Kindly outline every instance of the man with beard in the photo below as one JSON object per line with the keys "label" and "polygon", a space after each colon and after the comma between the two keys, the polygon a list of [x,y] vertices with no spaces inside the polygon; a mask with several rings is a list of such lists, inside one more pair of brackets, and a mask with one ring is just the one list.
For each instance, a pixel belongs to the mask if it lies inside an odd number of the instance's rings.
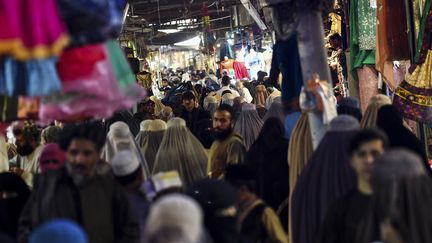
{"label": "man with beard", "polygon": [[208,165],[209,175],[210,178],[220,178],[224,176],[225,170],[228,165],[243,163],[246,153],[246,149],[242,137],[238,134],[234,133],[233,129],[235,121],[234,120],[234,112],[232,107],[223,103],[215,112],[213,116],[213,132],[215,140],[210,149],[209,154],[209,161]]}
{"label": "man with beard", "polygon": [[22,213],[19,221],[18,242],[27,242],[29,233],[36,227],[48,221],[58,218],[70,219],[81,225],[86,232],[91,243],[136,243],[139,239],[139,231],[137,222],[133,215],[125,193],[112,175],[108,164],[100,160],[100,153],[105,141],[105,136],[101,125],[97,123],[86,123],[88,124],[72,125],[66,126],[62,132],[60,145],[66,153],[66,165],[58,170],[51,170],[39,175],[35,183],[33,192]]}
{"label": "man with beard", "polygon": [[23,122],[17,122],[12,125],[12,129],[14,136],[16,140],[15,144],[17,148],[17,154],[10,162],[10,171],[18,175],[25,181],[27,185],[31,188],[33,187],[33,179],[34,175],[38,173],[38,160],[43,147],[40,144],[40,137],[41,133],[39,129],[33,122],[29,121]]}

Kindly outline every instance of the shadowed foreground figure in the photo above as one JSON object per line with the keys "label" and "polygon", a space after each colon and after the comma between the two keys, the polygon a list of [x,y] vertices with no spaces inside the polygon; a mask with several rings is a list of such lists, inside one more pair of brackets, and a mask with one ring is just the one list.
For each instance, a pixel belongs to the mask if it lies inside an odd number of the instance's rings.
{"label": "shadowed foreground figure", "polygon": [[376,160],[372,177],[372,188],[373,192],[372,201],[372,209],[367,216],[368,221],[363,224],[363,230],[357,235],[358,243],[370,243],[377,228],[379,230],[380,240],[384,242],[399,243],[417,243],[432,242],[432,212],[429,207],[432,203],[432,180],[429,174],[424,167],[422,159],[417,155],[405,149],[393,149]]}

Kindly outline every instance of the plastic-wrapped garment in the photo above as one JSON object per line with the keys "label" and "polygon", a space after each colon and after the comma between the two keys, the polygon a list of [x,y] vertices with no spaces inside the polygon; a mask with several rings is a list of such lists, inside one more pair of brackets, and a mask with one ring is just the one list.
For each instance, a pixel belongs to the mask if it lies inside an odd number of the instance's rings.
{"label": "plastic-wrapped garment", "polygon": [[121,20],[121,5],[115,0],[58,0],[59,8],[62,16],[66,24],[71,37],[71,46],[81,46],[86,44],[99,43],[118,37],[120,33],[122,21]]}
{"label": "plastic-wrapped garment", "polygon": [[64,47],[67,45],[69,40],[66,31],[66,29],[59,15],[55,0],[0,0],[0,24],[1,28],[0,35],[0,55],[8,55],[18,60],[43,59],[59,55]]}
{"label": "plastic-wrapped garment", "polygon": [[244,140],[246,149],[249,150],[249,149],[258,137],[260,132],[263,125],[263,121],[259,116],[257,111],[255,105],[249,104],[244,104],[239,117],[236,122],[234,127],[234,131],[240,134]]}
{"label": "plastic-wrapped garment", "polygon": [[57,73],[55,64],[58,58],[53,57],[45,59],[34,59],[24,62],[15,60],[9,57],[7,57],[0,60],[0,94],[11,96],[23,95],[28,96],[47,96],[55,93],[61,91],[61,83]]}
{"label": "plastic-wrapped garment", "polygon": [[194,183],[205,178],[207,169],[207,156],[204,147],[199,141],[189,130],[186,126],[186,122],[180,118],[173,118],[167,122],[168,128],[163,138],[158,151],[156,155],[155,162],[152,174],[165,171],[170,171],[174,170],[178,171],[184,185],[187,189]]}
{"label": "plastic-wrapped garment", "polygon": [[[104,45],[94,45],[95,51],[97,58],[90,62],[82,56],[87,47],[79,48],[75,51],[80,55],[70,55],[74,58],[68,59],[66,58],[60,59],[59,67],[65,67],[61,72],[61,77],[66,77],[73,78],[73,80],[64,80],[67,92],[57,95],[43,98],[39,117],[42,122],[49,122],[53,120],[74,121],[89,118],[106,118],[112,116],[114,112],[119,110],[128,109],[144,97],[145,93],[142,87],[136,84],[134,77],[119,46],[113,42]],[[94,61],[91,69],[87,69],[79,72],[81,75],[74,76],[74,71],[79,69],[79,66],[86,67]],[[68,67],[68,62],[74,62],[75,67],[70,69]]]}

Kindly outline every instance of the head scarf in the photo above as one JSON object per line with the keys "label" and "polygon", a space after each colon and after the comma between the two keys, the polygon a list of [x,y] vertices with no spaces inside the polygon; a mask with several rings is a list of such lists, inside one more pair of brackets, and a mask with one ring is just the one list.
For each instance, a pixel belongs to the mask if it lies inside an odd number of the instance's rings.
{"label": "head scarf", "polygon": [[426,168],[431,172],[429,165],[426,154],[425,149],[421,141],[410,131],[403,125],[403,119],[402,115],[396,107],[392,105],[383,105],[379,110],[377,116],[377,121],[376,123],[377,127],[384,131],[389,139],[390,147],[393,148],[402,147],[411,150],[419,155],[423,160]]}
{"label": "head scarf", "polygon": [[167,124],[163,120],[157,119],[155,120],[151,120],[145,130],[140,132],[137,137],[136,141],[140,148],[141,152],[144,156],[148,166],[150,172],[153,170],[156,155],[162,141],[165,132],[167,128]]}
{"label": "head scarf", "polygon": [[237,226],[237,214],[235,206],[238,200],[237,190],[230,185],[226,181],[208,179],[204,179],[194,184],[189,191],[189,195],[197,201],[201,206],[204,212],[204,222],[207,229],[214,242],[229,243],[235,243],[242,242],[240,239],[240,235]]}
{"label": "head scarf", "polygon": [[[308,113],[301,113],[300,117],[297,122],[292,132],[288,149],[289,176],[289,204],[291,206],[292,196],[293,192],[299,176],[303,169],[306,165],[313,152],[312,135],[311,137],[310,126],[308,117]],[[291,211],[292,207],[290,206],[289,219],[289,241],[293,243],[292,236],[292,216],[291,218],[292,212]]]}
{"label": "head scarf", "polygon": [[288,183],[288,162],[287,157],[288,145],[288,141],[284,136],[284,127],[281,121],[275,117],[271,117],[265,122],[257,139],[250,149],[247,155],[246,163],[257,172],[258,178],[258,195],[273,208],[277,210],[283,201],[287,199],[289,190]]}
{"label": "head scarf", "polygon": [[[359,122],[352,116],[343,115],[337,117],[330,122],[330,130],[327,132],[306,166],[301,173],[297,181],[292,197],[292,229],[294,242],[314,243],[318,241],[316,237],[319,235],[319,230],[329,206],[336,200],[356,187],[356,175],[349,163],[349,156],[348,152],[350,142],[355,133],[359,130]],[[353,124],[348,127],[347,124]]]}
{"label": "head scarf", "polygon": [[263,125],[263,122],[259,116],[255,108],[255,105],[251,104],[244,104],[239,117],[236,122],[234,127],[234,131],[238,133],[243,137],[245,144],[247,151],[255,141],[259,134]]}
{"label": "head scarf", "polygon": [[146,180],[149,176],[149,172],[147,164],[144,157],[141,152],[127,124],[123,122],[114,122],[110,127],[102,153],[102,157],[106,162],[111,163],[112,158],[113,159],[117,152],[124,150],[128,150],[133,152],[137,157],[141,164],[143,168],[144,173],[144,177]]}
{"label": "head scarf", "polygon": [[432,180],[422,164],[423,162],[419,156],[405,149],[393,149],[376,159],[372,176],[372,187],[373,191],[372,202],[372,209],[358,235],[359,242],[370,242],[374,234],[374,229],[379,227],[382,222],[388,220],[401,238],[402,242],[418,243],[427,242],[432,242],[432,211],[429,210],[432,203]]}
{"label": "head scarf", "polygon": [[42,173],[50,169],[57,169],[63,166],[66,160],[64,151],[62,150],[58,144],[53,143],[49,143],[44,146],[40,155],[38,163],[39,163],[39,167]]}
{"label": "head scarf", "polygon": [[281,98],[282,93],[278,90],[275,88],[273,88],[274,90],[268,97],[266,100],[266,104],[265,105],[266,109],[270,109],[270,106],[274,103],[282,103],[282,96]]}
{"label": "head scarf", "polygon": [[156,116],[164,109],[165,105],[163,105],[163,103],[155,96],[151,96],[150,99],[151,100],[155,103],[155,111],[154,115],[156,115]]}
{"label": "head scarf", "polygon": [[253,101],[256,106],[265,106],[267,98],[268,98],[269,94],[265,86],[263,85],[257,85],[255,89],[255,92],[254,101]]}
{"label": "head scarf", "polygon": [[226,104],[232,106],[234,105],[234,99],[236,98],[234,94],[231,93],[227,93],[223,95],[221,100],[221,104]]}
{"label": "head scarf", "polygon": [[203,146],[195,136],[190,131],[186,126],[186,122],[180,118],[173,118],[168,123],[168,128],[165,133],[158,151],[156,155],[154,167],[152,171],[154,174],[165,171],[177,170],[186,188],[196,181],[205,177],[207,169],[207,156]]}
{"label": "head scarf", "polygon": [[344,115],[342,114],[349,115],[350,115],[356,118],[360,122],[362,118],[362,114],[360,108],[360,104],[358,100],[352,97],[345,97],[347,98],[343,98],[338,104],[337,109],[338,115]]}
{"label": "head scarf", "polygon": [[87,243],[88,241],[86,234],[80,226],[74,222],[69,220],[63,220],[57,219],[59,220],[53,220],[40,226],[34,230],[30,236],[29,243]]}
{"label": "head scarf", "polygon": [[270,107],[270,108],[266,113],[263,120],[265,121],[272,117],[278,118],[283,124],[285,121],[286,115],[285,110],[282,104],[280,103],[273,103]]}
{"label": "head scarf", "polygon": [[17,234],[18,224],[18,220],[22,210],[30,195],[30,191],[28,187],[21,177],[17,175],[7,172],[3,172],[5,173],[0,173],[0,194],[2,195],[0,198],[0,232],[5,233],[14,238],[15,238]]}
{"label": "head scarf", "polygon": [[174,114],[172,108],[168,106],[166,106],[160,111],[159,115],[160,119],[164,120],[166,122],[170,120],[170,119],[174,117]]}
{"label": "head scarf", "polygon": [[41,135],[43,145],[44,144],[50,143],[54,143],[58,141],[60,134],[62,129],[60,127],[56,126],[50,126],[44,129],[43,128]]}
{"label": "head scarf", "polygon": [[163,197],[155,202],[151,208],[145,228],[144,242],[149,243],[175,243],[179,242],[196,243],[200,243],[204,234],[203,219],[203,214],[201,209],[197,202],[187,196],[179,194],[172,194]]}
{"label": "head scarf", "polygon": [[378,111],[382,106],[391,104],[391,98],[385,95],[380,94],[375,96],[371,99],[371,100],[369,105],[365,112],[360,124],[360,125],[362,129],[367,128],[377,128],[376,123],[377,115]]}
{"label": "head scarf", "polygon": [[216,110],[219,106],[219,102],[221,102],[213,96],[208,95],[206,98],[204,98],[203,106],[204,110],[209,112],[211,116],[213,116]]}

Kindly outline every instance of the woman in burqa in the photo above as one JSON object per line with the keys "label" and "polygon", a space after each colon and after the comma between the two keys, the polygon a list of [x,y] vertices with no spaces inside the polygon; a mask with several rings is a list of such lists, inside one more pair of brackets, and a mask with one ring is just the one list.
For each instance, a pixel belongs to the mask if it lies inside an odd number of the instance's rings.
{"label": "woman in burqa", "polygon": [[363,116],[361,121],[360,126],[363,129],[369,128],[372,129],[377,128],[376,123],[377,115],[378,111],[381,107],[385,105],[389,105],[392,103],[390,97],[387,96],[382,94],[380,94],[373,97],[372,98]]}
{"label": "woman in burqa", "polygon": [[28,187],[21,177],[17,175],[12,173],[5,172],[0,174],[0,233],[4,233],[12,238],[16,238],[18,226],[18,220],[22,210],[30,195],[30,191]]}
{"label": "woman in burqa", "polygon": [[404,126],[402,114],[398,110],[397,108],[391,105],[385,105],[380,108],[378,112],[377,119],[377,126],[386,133],[389,139],[390,144],[390,148],[395,148],[399,147],[404,148],[411,150],[417,154],[423,159],[425,167],[431,172],[424,147],[421,141],[410,131]]}
{"label": "woman in burqa", "polygon": [[[158,151],[164,135],[167,128],[167,124],[163,120],[158,119],[154,120],[147,120],[142,122],[150,121],[145,131],[142,132],[137,136],[136,140],[147,163],[150,172],[151,170],[152,172],[154,164],[156,155]],[[142,136],[139,135],[142,134]]]}
{"label": "woman in burqa", "polygon": [[219,100],[216,96],[210,95],[206,97],[205,96],[203,103],[203,108],[204,110],[209,112],[211,116],[211,118],[218,107],[219,107],[220,99]]}
{"label": "woman in burqa", "polygon": [[286,114],[285,110],[282,103],[279,103],[275,102],[273,103],[272,103],[269,109],[266,113],[263,119],[264,123],[265,122],[270,118],[275,117],[279,119],[282,123],[282,124],[285,122]]}
{"label": "woman in burqa", "polygon": [[249,150],[249,149],[258,137],[259,134],[263,125],[263,122],[257,113],[255,105],[251,104],[243,104],[242,111],[234,126],[234,131],[241,135],[244,140],[246,149]]}
{"label": "woman in burqa", "polygon": [[357,243],[368,243],[374,241],[378,235],[382,242],[413,243],[417,243],[432,242],[432,212],[430,208],[432,204],[432,180],[429,174],[424,168],[422,159],[417,155],[408,150],[402,149],[392,149],[380,157],[375,161],[372,176],[372,190],[373,190],[371,210],[357,233]]}
{"label": "woman in burqa", "polygon": [[151,174],[175,170],[178,171],[184,185],[187,188],[195,182],[205,177],[207,170],[207,156],[204,147],[194,135],[190,131],[186,126],[186,124],[184,120],[180,118],[172,118],[167,125],[168,127],[165,133],[155,159],[155,163]]}
{"label": "woman in burqa", "polygon": [[284,127],[282,122],[277,117],[271,117],[265,122],[257,139],[248,152],[246,158],[246,163],[254,170],[258,176],[257,192],[260,198],[261,198],[278,213],[280,212],[279,216],[284,227],[286,229],[288,225],[288,217],[287,204],[289,193],[289,174],[287,157],[288,153],[288,140],[284,138]]}
{"label": "woman in burqa", "polygon": [[356,175],[349,163],[348,147],[353,136],[359,129],[359,124],[355,117],[345,115],[341,115],[332,120],[330,124],[330,128],[311,157],[308,163],[301,173],[294,190],[292,198],[292,226],[293,242],[312,243],[318,242],[319,230],[329,206],[336,200],[354,188],[356,184]]}
{"label": "woman in burqa", "polygon": [[135,139],[130,131],[128,125],[125,123],[120,121],[112,124],[107,135],[105,143],[101,155],[101,159],[108,163],[111,163],[111,161],[118,152],[123,150],[127,150],[131,151],[136,155],[142,166],[145,179],[149,178],[150,173],[145,159],[141,152],[141,151],[138,145],[135,141]]}

